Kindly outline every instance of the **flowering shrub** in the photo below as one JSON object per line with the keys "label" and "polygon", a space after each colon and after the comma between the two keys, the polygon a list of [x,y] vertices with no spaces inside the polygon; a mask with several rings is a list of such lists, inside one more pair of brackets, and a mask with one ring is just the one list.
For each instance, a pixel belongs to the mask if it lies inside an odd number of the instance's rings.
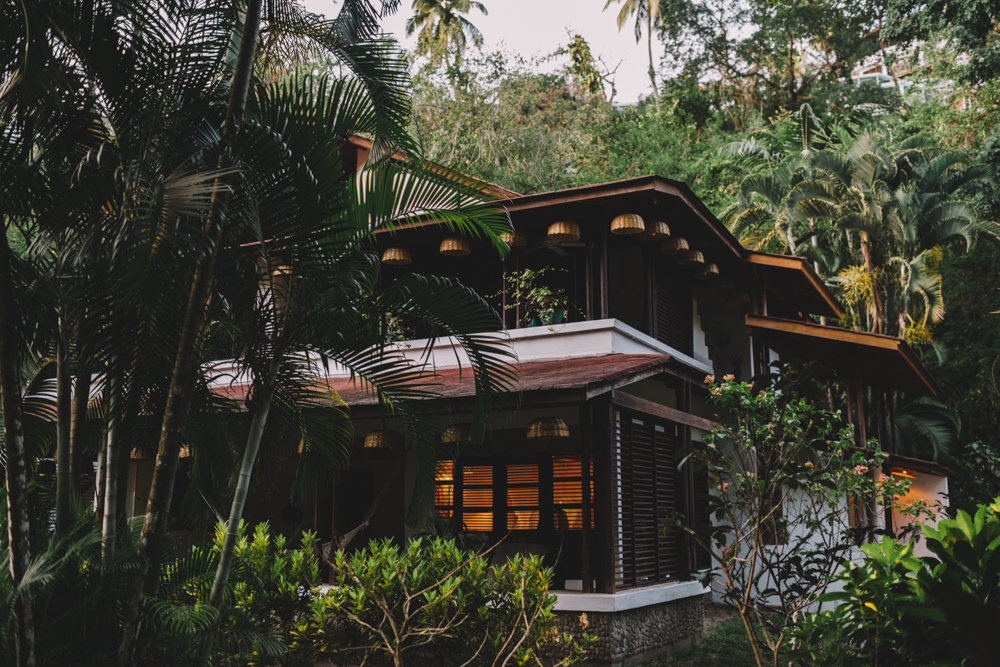
{"label": "flowering shrub", "polygon": [[826,590],[829,579],[855,546],[873,535],[876,513],[907,491],[909,482],[877,474],[886,457],[873,442],[866,450],[855,447],[852,427],[843,424],[838,414],[820,409],[790,391],[770,387],[760,389],[727,375],[719,383],[711,376],[705,378],[711,400],[724,424],[693,447],[681,464],[694,466],[708,478],[708,510],[711,526],[706,530],[679,524],[713,559],[713,568],[704,575],[740,613],[759,664],[776,660],[786,641],[791,619],[811,607]]}

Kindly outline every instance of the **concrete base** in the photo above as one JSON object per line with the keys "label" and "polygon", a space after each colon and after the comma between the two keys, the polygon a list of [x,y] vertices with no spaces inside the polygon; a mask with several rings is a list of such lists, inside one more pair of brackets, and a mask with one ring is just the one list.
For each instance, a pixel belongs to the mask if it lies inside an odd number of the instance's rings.
{"label": "concrete base", "polygon": [[557,611],[560,631],[578,634],[585,632],[598,638],[590,650],[590,659],[584,664],[603,667],[633,665],[658,656],[667,655],[701,639],[704,620],[704,611],[709,597],[706,593],[618,611]]}

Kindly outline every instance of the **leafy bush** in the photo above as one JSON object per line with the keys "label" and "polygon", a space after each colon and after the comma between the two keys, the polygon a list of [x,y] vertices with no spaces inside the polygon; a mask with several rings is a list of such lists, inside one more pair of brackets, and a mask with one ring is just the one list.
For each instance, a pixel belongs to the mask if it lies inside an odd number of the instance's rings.
{"label": "leafy bush", "polygon": [[283,658],[294,626],[309,611],[319,579],[319,564],[316,554],[314,534],[303,532],[298,549],[290,549],[285,537],[271,534],[267,522],[257,525],[251,538],[246,535],[246,525],[241,523],[231,575],[222,603],[218,609],[207,605],[225,533],[225,523],[217,525],[213,543],[207,547],[194,546],[186,553],[164,567],[157,597],[149,602],[151,622],[143,642],[147,659],[157,663],[192,664],[209,655],[212,664],[225,665],[270,664]]}
{"label": "leafy bush", "polygon": [[840,603],[836,608],[806,616],[794,630],[795,656],[812,664],[843,665],[936,663],[943,664],[994,665],[1000,652],[1000,533],[1000,497],[993,504],[980,506],[974,516],[960,510],[955,519],[941,520],[936,527],[922,526],[927,547],[934,555],[920,559],[914,556],[912,542],[904,545],[885,537],[881,543],[863,546],[864,562],[847,564],[836,577],[843,590],[826,594],[821,600]]}
{"label": "leafy bush", "polygon": [[422,660],[447,664],[569,664],[582,658],[589,636],[578,639],[556,632],[555,598],[547,593],[552,571],[542,566],[540,557],[514,558],[502,565],[490,566],[483,557],[460,549],[450,540],[416,538],[401,550],[389,540],[374,542],[350,556],[338,551],[332,564],[336,587],[312,601],[310,616],[296,626],[291,652],[297,659],[342,661],[402,665]]}

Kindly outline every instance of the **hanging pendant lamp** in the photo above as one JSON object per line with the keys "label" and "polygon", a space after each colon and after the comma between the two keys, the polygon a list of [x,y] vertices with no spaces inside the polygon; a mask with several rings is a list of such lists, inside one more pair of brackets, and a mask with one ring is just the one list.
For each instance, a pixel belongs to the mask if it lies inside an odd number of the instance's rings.
{"label": "hanging pendant lamp", "polygon": [[643,218],[637,214],[631,213],[617,215],[612,221],[610,227],[611,233],[618,235],[634,235],[643,233],[646,228]]}
{"label": "hanging pendant lamp", "polygon": [[664,242],[661,247],[661,251],[663,254],[674,255],[684,254],[690,250],[690,246],[687,240],[682,237],[673,237]]}
{"label": "hanging pendant lamp", "polygon": [[500,234],[500,240],[507,244],[510,247],[523,247],[527,245],[527,240],[525,235],[521,232],[514,230],[510,231],[505,231]]}
{"label": "hanging pendant lamp", "polygon": [[720,270],[717,264],[713,262],[711,262],[705,265],[705,266],[699,274],[699,277],[703,279],[710,280],[717,279],[720,274]]}
{"label": "hanging pendant lamp", "polygon": [[526,436],[528,439],[545,438],[569,438],[569,428],[567,424],[563,419],[552,417],[544,417],[536,419],[529,425]]}
{"label": "hanging pendant lamp", "polygon": [[469,442],[470,438],[469,429],[468,425],[462,424],[448,426],[442,433],[440,439],[441,444],[459,444]]}
{"label": "hanging pendant lamp", "polygon": [[548,227],[547,236],[550,240],[557,242],[575,242],[580,240],[581,236],[581,231],[579,225],[574,222],[559,221],[552,224]]}
{"label": "hanging pendant lamp", "polygon": [[461,238],[451,237],[443,240],[440,245],[439,250],[440,254],[444,256],[453,257],[468,256],[471,252],[471,245],[468,240]]}
{"label": "hanging pendant lamp", "polygon": [[381,260],[383,264],[391,266],[405,266],[412,263],[412,257],[411,253],[408,249],[400,247],[390,247],[383,252]]}
{"label": "hanging pendant lamp", "polygon": [[642,239],[651,240],[665,240],[669,238],[671,234],[669,226],[665,222],[659,221],[647,225],[646,230],[640,235]]}
{"label": "hanging pendant lamp", "polygon": [[682,257],[679,263],[683,266],[702,266],[706,264],[706,260],[704,255],[701,251],[695,250],[691,250]]}

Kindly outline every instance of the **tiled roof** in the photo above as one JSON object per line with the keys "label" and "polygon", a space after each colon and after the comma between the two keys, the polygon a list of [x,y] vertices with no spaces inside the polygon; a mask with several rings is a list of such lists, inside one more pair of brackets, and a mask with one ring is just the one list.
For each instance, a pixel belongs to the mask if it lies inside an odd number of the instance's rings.
{"label": "tiled roof", "polygon": [[[611,354],[607,355],[518,364],[521,391],[525,393],[570,390],[579,390],[586,396],[600,394],[617,386],[627,384],[652,376],[664,370],[670,360],[669,355],[651,354]],[[420,386],[428,392],[428,398],[461,398],[475,396],[474,376],[469,368],[449,368],[440,370],[429,376]],[[327,381],[328,386],[336,392],[350,406],[373,405],[378,401],[366,386],[346,376]],[[218,394],[239,400],[245,396],[247,385],[228,385],[215,389]]]}

